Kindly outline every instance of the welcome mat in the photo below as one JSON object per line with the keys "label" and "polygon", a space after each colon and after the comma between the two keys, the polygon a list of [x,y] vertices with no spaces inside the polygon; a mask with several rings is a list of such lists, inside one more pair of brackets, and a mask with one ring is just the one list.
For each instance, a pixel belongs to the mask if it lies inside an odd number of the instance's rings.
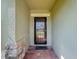
{"label": "welcome mat", "polygon": [[36,48],[34,49],[39,50],[47,50],[48,49],[47,46],[36,46]]}

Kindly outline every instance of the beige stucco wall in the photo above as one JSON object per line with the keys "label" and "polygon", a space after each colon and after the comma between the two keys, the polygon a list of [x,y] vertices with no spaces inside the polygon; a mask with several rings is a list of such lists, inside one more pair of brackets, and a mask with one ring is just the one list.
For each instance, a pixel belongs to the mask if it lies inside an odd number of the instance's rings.
{"label": "beige stucco wall", "polygon": [[26,4],[25,0],[16,0],[16,33],[15,31],[16,35],[16,42],[22,42],[19,44],[25,44],[25,48],[27,49],[29,44],[29,10],[27,5]]}
{"label": "beige stucco wall", "polygon": [[13,0],[2,0],[1,3],[1,18],[2,16],[1,21],[1,49],[2,49],[1,53],[2,57],[1,55],[2,59],[5,59],[4,55],[5,57],[5,50],[4,52],[5,48],[5,47],[7,44],[7,43],[11,44],[9,43],[13,43],[13,44],[15,47],[18,46],[18,48],[22,48],[22,47],[26,49],[28,48],[29,42],[29,27],[28,29],[29,25],[29,10],[25,2],[25,0],[15,0],[17,1]]}
{"label": "beige stucco wall", "polygon": [[77,22],[76,24],[77,20],[77,9],[76,11],[77,7],[76,4],[77,4],[76,0],[57,0],[52,10],[52,17],[51,15],[52,21],[52,46],[59,58],[60,59],[61,59],[61,55],[62,57],[63,55],[64,59],[77,59],[77,56],[76,58],[77,54],[77,44],[76,46],[77,42]]}

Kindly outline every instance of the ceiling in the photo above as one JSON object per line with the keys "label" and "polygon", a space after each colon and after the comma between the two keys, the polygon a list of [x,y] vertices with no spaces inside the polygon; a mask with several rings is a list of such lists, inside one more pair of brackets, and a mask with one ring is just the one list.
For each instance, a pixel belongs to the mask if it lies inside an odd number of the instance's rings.
{"label": "ceiling", "polygon": [[28,5],[31,10],[50,10],[52,7],[55,1],[56,0],[26,0],[27,5]]}

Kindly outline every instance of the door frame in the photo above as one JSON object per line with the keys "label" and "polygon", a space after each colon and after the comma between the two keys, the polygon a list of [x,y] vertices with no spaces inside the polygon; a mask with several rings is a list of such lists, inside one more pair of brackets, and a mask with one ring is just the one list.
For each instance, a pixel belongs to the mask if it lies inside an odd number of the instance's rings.
{"label": "door frame", "polygon": [[[34,44],[41,44],[39,45],[44,44],[46,45],[47,43],[47,17],[34,17]],[[45,26],[44,30],[45,28],[44,33],[45,35],[44,36],[46,40],[45,42],[41,43],[42,42],[37,42],[36,33],[36,22],[45,22]]]}

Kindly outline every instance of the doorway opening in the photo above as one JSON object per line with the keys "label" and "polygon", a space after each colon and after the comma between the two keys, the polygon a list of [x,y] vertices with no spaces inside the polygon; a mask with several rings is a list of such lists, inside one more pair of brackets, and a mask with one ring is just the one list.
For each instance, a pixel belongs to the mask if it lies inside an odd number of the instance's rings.
{"label": "doorway opening", "polygon": [[47,44],[47,18],[45,17],[34,17],[34,44]]}

